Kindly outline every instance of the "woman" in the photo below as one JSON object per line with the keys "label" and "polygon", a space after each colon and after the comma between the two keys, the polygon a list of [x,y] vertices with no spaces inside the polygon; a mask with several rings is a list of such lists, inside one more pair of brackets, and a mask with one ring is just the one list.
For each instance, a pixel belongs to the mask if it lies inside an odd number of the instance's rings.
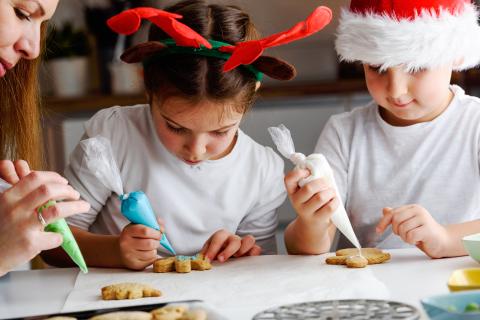
{"label": "woman", "polygon": [[[69,186],[67,180],[54,172],[31,171],[30,167],[38,170],[42,168],[40,119],[38,104],[37,69],[39,63],[38,59],[46,21],[53,15],[59,0],[0,0],[0,159],[24,159],[14,161],[0,160],[0,178],[14,186],[0,194],[0,276],[17,266],[28,261],[42,251],[59,246],[63,240],[60,234],[44,232],[42,228],[53,220],[89,210],[89,204],[79,200],[79,193]],[[51,199],[64,200],[38,214],[36,208]]]}

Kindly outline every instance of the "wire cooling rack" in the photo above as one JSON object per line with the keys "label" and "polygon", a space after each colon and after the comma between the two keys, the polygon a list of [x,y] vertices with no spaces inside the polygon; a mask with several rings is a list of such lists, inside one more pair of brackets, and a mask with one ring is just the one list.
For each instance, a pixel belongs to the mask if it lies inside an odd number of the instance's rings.
{"label": "wire cooling rack", "polygon": [[299,319],[306,320],[341,320],[345,319],[354,320],[366,320],[370,319],[383,320],[392,319],[397,320],[401,320],[405,319],[412,320],[420,319],[420,313],[416,308],[410,305],[393,301],[377,300],[337,300],[317,301],[286,305],[269,309],[259,313],[254,316],[253,320],[270,320],[274,319],[283,320],[295,320]]}

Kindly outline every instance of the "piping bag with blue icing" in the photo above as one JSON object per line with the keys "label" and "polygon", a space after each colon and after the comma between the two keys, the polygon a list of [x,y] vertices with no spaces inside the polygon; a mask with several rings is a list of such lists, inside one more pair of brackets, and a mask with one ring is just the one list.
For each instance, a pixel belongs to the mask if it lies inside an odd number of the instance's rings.
{"label": "piping bag with blue icing", "polygon": [[339,201],[340,205],[333,214],[331,218],[332,222],[337,228],[356,248],[360,249],[361,247],[359,242],[355,234],[343,204],[334,178],[333,171],[324,155],[320,154],[312,154],[306,157],[304,154],[295,152],[294,144],[289,129],[282,124],[277,127],[269,127],[268,130],[278,150],[283,156],[291,161],[297,168],[306,169],[310,170],[310,176],[307,177],[299,181],[300,188],[309,182],[322,177],[326,178],[329,184],[333,186]]}
{"label": "piping bag with blue icing", "polygon": [[[108,188],[119,195],[121,202],[121,212],[130,222],[147,226],[156,230],[160,230],[160,226],[157,220],[147,196],[143,191],[137,191],[128,193],[124,193],[123,186],[120,176],[120,172],[113,156],[113,151],[109,140],[101,136],[98,136],[81,141],[80,144],[84,151],[85,156],[81,167],[86,169],[93,174]],[[160,243],[164,248],[174,255],[176,254],[173,248],[168,240],[165,232],[162,232],[162,236]]]}
{"label": "piping bag with blue icing", "polygon": [[[44,230],[48,232],[54,232],[58,233],[62,235],[63,239],[61,246],[68,255],[78,266],[82,271],[84,273],[88,273],[88,269],[80,249],[65,219],[61,218],[54,221],[45,226]],[[0,178],[0,193],[2,193],[11,187],[11,185]],[[56,201],[50,200],[45,204],[39,207],[37,210],[40,213],[47,208],[51,206],[55,205]]]}

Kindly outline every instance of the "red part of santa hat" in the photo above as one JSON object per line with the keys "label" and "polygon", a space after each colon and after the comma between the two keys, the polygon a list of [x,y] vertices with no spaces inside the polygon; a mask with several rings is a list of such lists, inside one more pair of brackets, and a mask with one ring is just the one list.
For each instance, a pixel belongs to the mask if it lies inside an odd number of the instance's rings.
{"label": "red part of santa hat", "polygon": [[350,9],[342,10],[335,46],[341,60],[349,62],[358,61],[385,69],[390,67],[402,65],[409,71],[413,71],[424,68],[428,69],[446,65],[453,64],[455,70],[462,70],[474,67],[480,63],[480,27],[478,23],[478,10],[469,0],[351,0]]}

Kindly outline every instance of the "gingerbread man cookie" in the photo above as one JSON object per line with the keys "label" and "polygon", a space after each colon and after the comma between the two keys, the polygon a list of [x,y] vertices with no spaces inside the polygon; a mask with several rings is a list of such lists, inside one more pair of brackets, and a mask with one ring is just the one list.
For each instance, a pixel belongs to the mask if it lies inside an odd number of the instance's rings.
{"label": "gingerbread man cookie", "polygon": [[345,265],[350,268],[362,268],[369,264],[379,264],[389,260],[391,258],[390,254],[376,248],[362,248],[360,256],[357,248],[349,248],[347,249],[343,249],[336,251],[336,256],[327,257],[326,262],[327,264],[340,265]]}
{"label": "gingerbread man cookie", "polygon": [[175,271],[179,273],[188,273],[192,270],[196,270],[201,271],[208,270],[212,267],[209,260],[205,258],[202,254],[198,254],[194,256],[180,256],[164,258],[159,259],[155,261],[153,266],[153,271],[157,273],[162,273]]}
{"label": "gingerbread man cookie", "polygon": [[161,291],[155,289],[148,285],[136,283],[121,283],[117,284],[111,285],[101,288],[102,300],[115,300],[132,299],[136,299],[146,297],[157,297],[161,296]]}

